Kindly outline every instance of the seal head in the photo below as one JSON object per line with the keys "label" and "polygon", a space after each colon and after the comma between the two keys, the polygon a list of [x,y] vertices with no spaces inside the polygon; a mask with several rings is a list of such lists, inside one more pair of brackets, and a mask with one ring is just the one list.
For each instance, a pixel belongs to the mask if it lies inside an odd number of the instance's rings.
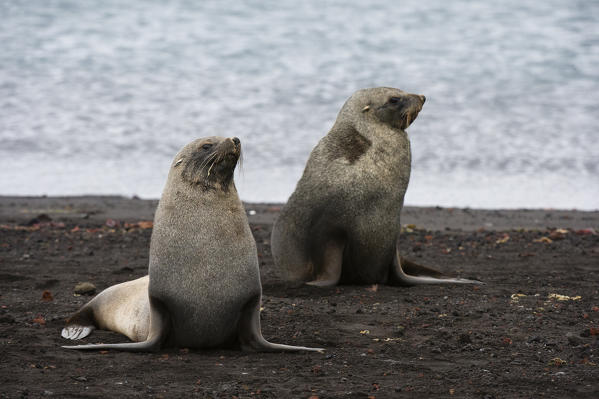
{"label": "seal head", "polygon": [[197,140],[187,146],[176,156],[172,167],[181,170],[181,176],[183,180],[204,190],[213,190],[219,188],[222,190],[228,190],[230,185],[233,180],[233,173],[241,153],[241,147],[240,140],[236,137],[225,139],[223,140],[217,137],[210,137]]}

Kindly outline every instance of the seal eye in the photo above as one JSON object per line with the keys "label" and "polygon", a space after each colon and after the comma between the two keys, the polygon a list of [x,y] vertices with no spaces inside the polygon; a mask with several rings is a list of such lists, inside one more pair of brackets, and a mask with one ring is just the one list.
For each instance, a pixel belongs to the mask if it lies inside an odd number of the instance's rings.
{"label": "seal eye", "polygon": [[205,150],[211,149],[210,148],[214,145],[212,144],[209,143],[202,145],[202,148]]}
{"label": "seal eye", "polygon": [[391,97],[388,101],[389,103],[394,104],[398,103],[399,99],[396,97]]}

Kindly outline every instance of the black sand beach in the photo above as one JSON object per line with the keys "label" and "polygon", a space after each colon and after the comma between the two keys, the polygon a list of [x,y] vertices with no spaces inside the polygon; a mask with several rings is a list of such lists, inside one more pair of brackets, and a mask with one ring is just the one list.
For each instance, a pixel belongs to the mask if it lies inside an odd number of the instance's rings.
{"label": "black sand beach", "polygon": [[[346,286],[324,289],[286,284],[275,276],[269,245],[270,230],[281,204],[245,204],[257,243],[263,286],[262,330],[265,337],[273,342],[326,347],[325,354],[267,354],[220,350],[165,349],[158,353],[136,354],[111,351],[79,352],[60,348],[68,342],[59,336],[65,319],[91,297],[73,295],[76,283],[91,282],[99,289],[146,274],[152,217],[157,201],[111,197],[78,197],[52,198],[0,197],[0,397],[191,397],[260,398],[433,397],[488,398],[522,397],[599,398],[599,212],[540,210],[484,210],[406,207],[401,215],[404,232],[401,246],[404,256],[453,274],[485,281],[485,286],[427,286],[403,288],[384,286]],[[118,342],[126,339],[111,332],[95,331],[85,342]]]}

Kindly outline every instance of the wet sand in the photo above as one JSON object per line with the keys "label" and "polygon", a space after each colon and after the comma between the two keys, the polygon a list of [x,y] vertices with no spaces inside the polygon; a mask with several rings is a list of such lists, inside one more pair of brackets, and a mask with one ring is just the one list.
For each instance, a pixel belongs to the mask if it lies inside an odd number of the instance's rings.
{"label": "wet sand", "polygon": [[[68,351],[59,346],[68,342],[59,336],[65,319],[91,297],[72,293],[77,282],[90,281],[99,289],[146,274],[151,226],[151,221],[157,201],[111,197],[80,197],[50,198],[0,197],[0,397],[299,397],[461,397],[484,398],[523,397],[599,397],[599,212],[540,210],[484,210],[406,207],[401,222],[406,227],[401,244],[403,255],[451,274],[476,278],[488,283],[483,286],[428,286],[403,288],[383,286],[345,286],[323,289],[283,283],[274,272],[269,243],[270,231],[281,204],[245,204],[257,243],[264,292],[262,319],[264,337],[274,342],[325,347],[325,354],[267,354],[220,350],[200,351],[169,348],[153,354]],[[85,342],[118,342],[126,339],[111,332],[95,331]]]}

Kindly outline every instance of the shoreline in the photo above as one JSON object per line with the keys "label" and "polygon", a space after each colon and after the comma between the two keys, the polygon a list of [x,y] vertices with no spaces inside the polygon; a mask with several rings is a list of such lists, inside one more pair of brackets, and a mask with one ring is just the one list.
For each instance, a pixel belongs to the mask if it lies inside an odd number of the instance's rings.
{"label": "shoreline", "polygon": [[[402,225],[414,225],[422,229],[437,231],[449,229],[472,231],[481,229],[495,231],[502,230],[527,229],[567,228],[576,230],[585,229],[599,230],[599,211],[560,210],[556,209],[481,209],[405,206],[402,211],[401,220]],[[124,221],[152,220],[158,199],[144,199],[119,196],[97,196],[67,196],[63,197],[29,196],[0,196],[0,221],[19,224],[27,223],[40,215],[45,214],[52,220],[85,224],[103,222],[109,219]],[[284,204],[280,203],[244,203],[250,224],[272,224]]]}

